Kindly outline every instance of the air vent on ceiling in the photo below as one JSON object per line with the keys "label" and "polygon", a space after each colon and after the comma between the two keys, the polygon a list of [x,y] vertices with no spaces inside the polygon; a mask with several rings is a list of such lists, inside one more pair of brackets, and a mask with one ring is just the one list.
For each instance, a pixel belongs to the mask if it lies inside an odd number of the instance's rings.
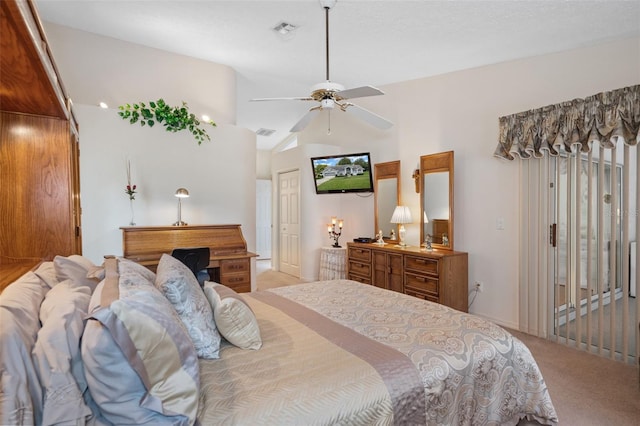
{"label": "air vent on ceiling", "polygon": [[255,133],[259,136],[264,136],[268,137],[274,134],[275,132],[275,130],[271,129],[259,128]]}
{"label": "air vent on ceiling", "polygon": [[286,22],[282,22],[272,29],[282,35],[286,35],[290,33],[295,30],[298,27],[294,25]]}

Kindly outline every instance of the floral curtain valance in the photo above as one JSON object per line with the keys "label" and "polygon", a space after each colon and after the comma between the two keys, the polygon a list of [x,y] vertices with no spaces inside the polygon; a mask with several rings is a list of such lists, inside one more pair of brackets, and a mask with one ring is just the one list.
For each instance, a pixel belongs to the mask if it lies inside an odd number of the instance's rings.
{"label": "floral curtain valance", "polygon": [[640,84],[616,90],[601,93],[582,99],[578,99],[523,112],[499,118],[499,143],[493,155],[512,161],[517,156],[523,159],[544,157],[544,151],[557,156],[561,148],[568,153],[577,148],[584,152],[589,152],[592,142],[597,140],[606,148],[612,148],[620,138],[629,145],[636,145],[640,140]]}

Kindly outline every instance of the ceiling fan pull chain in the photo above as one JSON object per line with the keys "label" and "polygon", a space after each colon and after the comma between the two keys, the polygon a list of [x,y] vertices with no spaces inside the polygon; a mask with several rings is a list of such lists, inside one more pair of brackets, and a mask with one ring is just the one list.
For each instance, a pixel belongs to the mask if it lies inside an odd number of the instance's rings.
{"label": "ceiling fan pull chain", "polygon": [[331,135],[331,110],[328,110],[328,128],[327,135]]}

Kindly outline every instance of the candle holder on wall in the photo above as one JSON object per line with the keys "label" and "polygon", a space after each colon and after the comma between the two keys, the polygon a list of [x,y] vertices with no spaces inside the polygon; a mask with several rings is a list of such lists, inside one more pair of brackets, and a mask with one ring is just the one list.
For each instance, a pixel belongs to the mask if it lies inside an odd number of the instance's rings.
{"label": "candle holder on wall", "polygon": [[[342,248],[339,244],[338,240],[341,235],[341,233],[343,226],[343,219],[337,219],[335,216],[331,218],[332,223],[327,225],[328,232],[329,236],[334,242],[332,247],[337,248]],[[337,224],[337,230],[335,229]]]}

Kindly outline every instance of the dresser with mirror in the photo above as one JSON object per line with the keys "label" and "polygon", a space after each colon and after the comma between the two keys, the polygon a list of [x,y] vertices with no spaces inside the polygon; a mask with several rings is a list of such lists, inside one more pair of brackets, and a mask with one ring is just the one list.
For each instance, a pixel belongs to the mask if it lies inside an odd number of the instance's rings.
{"label": "dresser with mirror", "polygon": [[[397,235],[397,225],[389,222],[396,205],[401,205],[401,170],[399,161],[374,164],[375,209],[375,232],[383,231],[384,243],[359,243],[351,242],[347,244],[347,275],[349,279],[410,295],[445,305],[464,312],[468,311],[468,253],[453,250],[454,223],[453,219],[454,169],[454,151],[420,156],[419,182],[420,202],[420,245],[400,247],[397,241],[389,239],[392,228]],[[430,241],[430,249],[424,243]]]}

